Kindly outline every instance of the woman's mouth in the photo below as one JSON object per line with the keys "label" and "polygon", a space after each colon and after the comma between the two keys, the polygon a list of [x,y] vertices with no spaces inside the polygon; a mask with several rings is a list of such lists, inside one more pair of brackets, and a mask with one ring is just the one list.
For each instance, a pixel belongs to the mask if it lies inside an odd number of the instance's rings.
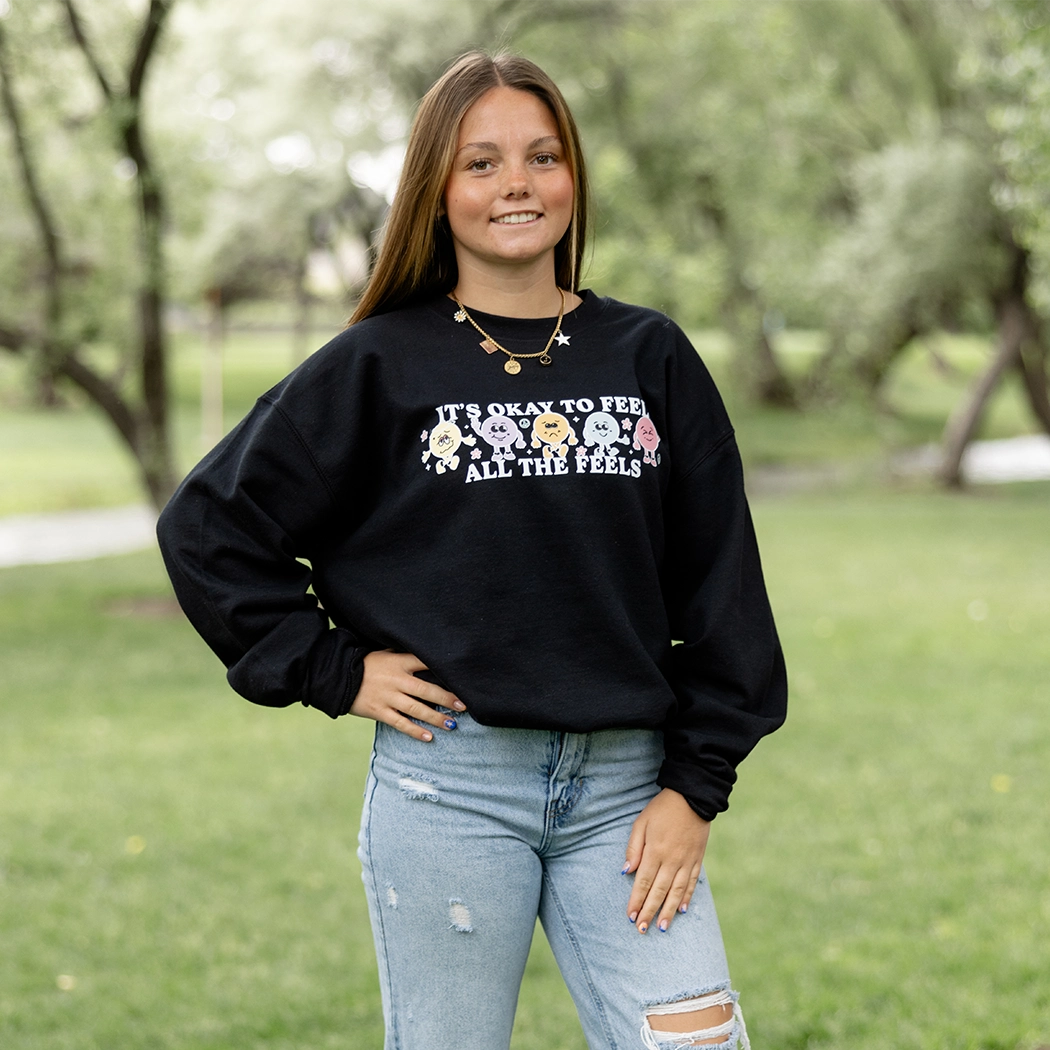
{"label": "woman's mouth", "polygon": [[524,212],[520,213],[514,213],[498,217],[491,221],[500,224],[519,224],[534,221],[540,217],[539,213],[533,212]]}

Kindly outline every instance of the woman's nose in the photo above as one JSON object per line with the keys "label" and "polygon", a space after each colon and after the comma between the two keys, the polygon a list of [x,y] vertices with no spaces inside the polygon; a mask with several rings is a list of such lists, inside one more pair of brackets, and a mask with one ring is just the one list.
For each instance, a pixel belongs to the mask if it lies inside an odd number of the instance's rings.
{"label": "woman's nose", "polygon": [[530,188],[530,181],[527,169],[524,165],[513,165],[506,169],[503,187],[503,195],[508,198],[517,198],[528,195]]}

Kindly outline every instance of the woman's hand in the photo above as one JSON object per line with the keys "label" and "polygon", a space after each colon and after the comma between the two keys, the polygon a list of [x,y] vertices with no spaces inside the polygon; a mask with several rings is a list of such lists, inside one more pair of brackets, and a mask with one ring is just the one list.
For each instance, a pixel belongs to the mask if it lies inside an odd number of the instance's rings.
{"label": "woman's hand", "polygon": [[352,714],[386,723],[406,734],[422,741],[434,739],[429,729],[411,720],[415,719],[445,730],[456,729],[456,720],[428,705],[432,704],[463,712],[467,708],[455,695],[436,685],[415,677],[414,672],[426,669],[425,665],[412,654],[383,650],[368,653],[364,659],[364,674],[361,686],[349,710]]}
{"label": "woman's hand", "polygon": [[624,874],[635,873],[634,883],[627,910],[629,921],[635,922],[640,933],[645,933],[656,916],[658,929],[666,932],[677,911],[685,911],[692,897],[701,869],[711,824],[699,817],[680,793],[666,787],[650,801],[634,822],[627,846]]}

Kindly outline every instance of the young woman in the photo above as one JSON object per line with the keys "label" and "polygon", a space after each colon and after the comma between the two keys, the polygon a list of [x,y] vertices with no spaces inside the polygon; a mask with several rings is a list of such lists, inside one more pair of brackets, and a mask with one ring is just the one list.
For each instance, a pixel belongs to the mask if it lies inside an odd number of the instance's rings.
{"label": "young woman", "polygon": [[785,714],[785,670],[764,587],[732,429],[706,368],[679,329],[663,315],[578,289],[588,207],[584,163],[574,122],[556,85],[531,62],[469,53],[454,64],[421,101],[374,275],[347,329],[260,400],[254,410],[188,477],[161,517],[159,533],[173,584],[187,615],[227,666],[230,685],[253,702],[281,707],[299,700],[336,718],[349,712],[378,723],[359,842],[382,982],[388,1050],[496,1050],[509,1044],[518,990],[537,915],[541,919],[593,1049],[747,1044],[702,863],[711,820],[726,806],[737,764]]}

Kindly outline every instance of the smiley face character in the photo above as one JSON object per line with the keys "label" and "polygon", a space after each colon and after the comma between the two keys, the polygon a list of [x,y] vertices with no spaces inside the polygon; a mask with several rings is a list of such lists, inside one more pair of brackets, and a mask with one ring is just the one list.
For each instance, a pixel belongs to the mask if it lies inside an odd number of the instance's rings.
{"label": "smiley face character", "polygon": [[661,440],[654,425],[649,417],[643,416],[638,419],[635,427],[633,445],[634,450],[644,449],[643,462],[649,463],[655,466],[659,465],[656,452]]}
{"label": "smiley face character", "polygon": [[525,440],[518,426],[513,419],[503,415],[492,415],[479,424],[477,416],[472,421],[472,427],[492,449],[492,461],[517,458],[511,447],[525,448]]}
{"label": "smiley face character", "polygon": [[543,447],[543,458],[550,458],[556,454],[564,458],[568,451],[567,445],[577,445],[578,441],[574,430],[564,415],[548,412],[538,416],[533,425],[532,448]]}
{"label": "smiley face character", "polygon": [[608,453],[613,443],[629,444],[629,438],[621,435],[620,423],[610,414],[599,411],[589,415],[584,424],[583,435],[585,445],[589,447],[597,445],[600,452]]}
{"label": "smiley face character", "polygon": [[440,422],[429,434],[429,447],[422,453],[422,462],[426,463],[432,454],[436,459],[436,472],[442,475],[447,469],[456,470],[460,461],[457,451],[461,444],[475,445],[476,439],[472,436],[464,437],[456,424],[451,422]]}

